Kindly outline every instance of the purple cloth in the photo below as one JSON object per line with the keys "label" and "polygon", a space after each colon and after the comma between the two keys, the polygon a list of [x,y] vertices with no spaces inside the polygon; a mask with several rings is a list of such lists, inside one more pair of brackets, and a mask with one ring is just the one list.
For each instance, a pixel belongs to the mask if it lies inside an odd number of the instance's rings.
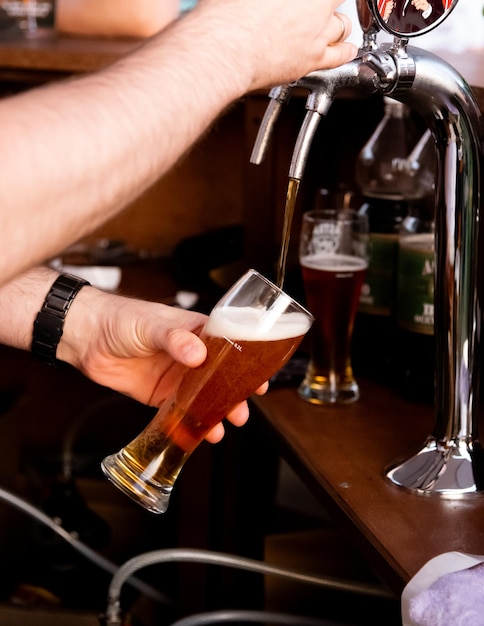
{"label": "purple cloth", "polygon": [[411,619],[419,626],[484,626],[484,562],[472,567],[444,575],[437,580],[427,589],[419,593],[410,601],[409,612]]}

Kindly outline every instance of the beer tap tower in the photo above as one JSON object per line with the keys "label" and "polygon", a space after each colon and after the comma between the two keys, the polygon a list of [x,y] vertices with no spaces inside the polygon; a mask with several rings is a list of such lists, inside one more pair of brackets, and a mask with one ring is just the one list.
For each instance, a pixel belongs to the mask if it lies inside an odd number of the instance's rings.
{"label": "beer tap tower", "polygon": [[[283,106],[295,87],[307,90],[306,114],[296,142],[289,170],[289,179],[302,180],[311,144],[320,121],[339,92],[345,89],[391,97],[409,106],[423,117],[435,141],[437,153],[435,252],[436,258],[435,293],[436,380],[435,389],[436,422],[432,433],[417,453],[387,469],[386,476],[392,483],[419,494],[459,497],[484,491],[484,452],[478,436],[480,343],[482,308],[482,277],[480,273],[480,213],[482,206],[484,143],[482,115],[469,86],[456,70],[437,56],[408,44],[410,38],[439,26],[451,13],[459,0],[453,0],[445,12],[430,25],[416,32],[409,32],[404,22],[390,29],[378,9],[378,0],[357,0],[358,14],[364,35],[362,47],[354,60],[338,68],[312,72],[295,83],[274,88],[253,149],[251,163],[262,162],[273,129]],[[393,35],[393,43],[376,44],[376,35],[381,30]]]}

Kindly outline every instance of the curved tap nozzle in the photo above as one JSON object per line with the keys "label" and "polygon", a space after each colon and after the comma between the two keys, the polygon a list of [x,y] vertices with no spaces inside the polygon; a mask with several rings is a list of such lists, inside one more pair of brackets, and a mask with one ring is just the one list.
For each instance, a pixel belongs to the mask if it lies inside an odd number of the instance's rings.
{"label": "curved tap nozzle", "polygon": [[304,171],[310,147],[321,117],[327,113],[336,95],[343,90],[359,90],[371,93],[391,91],[399,78],[399,70],[396,61],[397,55],[393,55],[388,52],[371,48],[360,50],[360,54],[353,60],[337,68],[314,71],[293,83],[273,88],[269,95],[270,101],[263,118],[251,155],[250,162],[259,165],[265,156],[271,136],[283,104],[287,102],[293,88],[301,88],[309,91],[306,105],[307,113],[299,134],[291,163],[290,177],[300,180]]}
{"label": "curved tap nozzle", "polygon": [[364,82],[368,88],[375,91],[374,82],[375,71],[367,72],[368,67],[364,60],[366,55],[357,58],[337,68],[312,72],[295,83],[297,87],[309,90],[306,106],[307,112],[296,141],[295,148],[292,156],[289,174],[290,179],[301,180],[305,169],[311,145],[322,116],[326,114],[337,94],[346,89],[354,89],[361,88]]}
{"label": "curved tap nozzle", "polygon": [[318,93],[312,92],[308,98],[306,109],[307,111],[296,140],[289,171],[289,178],[297,180],[301,180],[306,166],[307,160],[314,136],[319,125],[322,115],[325,115],[331,105],[333,99],[328,92]]}
{"label": "curved tap nozzle", "polygon": [[261,164],[265,156],[272,133],[281,111],[282,107],[290,98],[291,85],[281,85],[271,89],[269,96],[270,100],[261,123],[251,155],[250,162],[257,165]]}
{"label": "curved tap nozzle", "polygon": [[398,86],[403,86],[407,88],[412,85],[415,75],[415,66],[412,58],[407,55],[406,48],[406,41],[400,40],[398,45],[394,44],[389,51],[384,48],[361,50],[359,55],[352,61],[334,69],[316,71],[309,74],[298,81],[293,85],[310,91],[306,105],[307,113],[298,135],[290,166],[289,177],[300,181],[303,175],[312,142],[321,118],[328,110],[337,94],[345,90],[356,90],[365,92],[369,94],[376,93],[389,94]]}

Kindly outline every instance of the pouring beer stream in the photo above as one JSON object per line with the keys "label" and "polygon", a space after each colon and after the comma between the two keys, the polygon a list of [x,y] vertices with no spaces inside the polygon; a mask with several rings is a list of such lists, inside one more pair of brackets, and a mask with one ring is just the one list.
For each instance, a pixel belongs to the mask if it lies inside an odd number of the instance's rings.
{"label": "pouring beer stream", "polygon": [[300,183],[299,179],[289,178],[284,215],[282,238],[277,269],[277,278],[276,285],[282,290],[284,283],[286,266],[293,219]]}

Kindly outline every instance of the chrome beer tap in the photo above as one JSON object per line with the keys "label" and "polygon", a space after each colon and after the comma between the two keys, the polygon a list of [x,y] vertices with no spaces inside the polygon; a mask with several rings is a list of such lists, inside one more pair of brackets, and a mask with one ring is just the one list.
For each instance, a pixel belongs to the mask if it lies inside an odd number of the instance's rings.
{"label": "chrome beer tap", "polygon": [[[309,150],[316,131],[322,116],[326,115],[336,95],[345,88],[357,88],[364,80],[365,67],[363,66],[359,55],[355,60],[336,69],[316,71],[291,84],[278,86],[272,89],[269,93],[270,100],[260,126],[252,152],[250,162],[254,164],[260,164],[264,159],[268,145],[283,106],[290,100],[292,90],[297,87],[309,91],[306,106],[307,112],[297,139],[289,173],[289,177],[300,181],[304,171]],[[360,50],[361,54],[377,49],[376,36],[379,28],[370,13],[366,4],[360,2],[358,6],[359,18],[363,33],[363,40]],[[372,76],[367,76],[370,81]]]}
{"label": "chrome beer tap", "polygon": [[[426,32],[436,27],[451,14],[459,0],[454,0],[445,12],[435,11],[433,24],[417,26],[416,17],[412,25],[392,20],[378,11],[378,0],[357,0],[359,17],[364,33],[364,40],[356,59],[338,68],[313,72],[292,84],[277,88],[272,93],[273,103],[264,119],[252,155],[252,162],[259,163],[262,159],[280,109],[295,87],[308,90],[307,112],[297,139],[288,176],[301,181],[318,123],[340,91],[348,89],[371,94],[382,94],[403,102],[422,116],[433,136],[437,151],[435,255],[436,259],[434,308],[436,348],[435,429],[417,453],[389,468],[385,474],[392,483],[418,493],[455,497],[484,491],[484,453],[478,435],[480,338],[482,291],[478,275],[484,156],[482,115],[470,88],[460,74],[442,59],[424,50],[408,45],[409,38]],[[395,36],[392,42],[376,46],[376,32],[381,29]]]}
{"label": "chrome beer tap", "polygon": [[396,68],[391,57],[377,49],[376,36],[379,30],[379,26],[369,10],[365,0],[357,0],[359,21],[363,32],[363,41],[360,47],[358,56],[352,61],[338,68],[312,72],[294,83],[275,87],[269,93],[270,100],[259,129],[250,159],[251,164],[259,164],[263,161],[273,131],[283,107],[289,100],[293,89],[298,88],[309,91],[306,103],[306,114],[297,138],[289,172],[289,178],[301,180],[306,164],[308,153],[322,116],[326,115],[335,97],[343,90],[360,90],[370,93],[385,92],[388,85],[394,82]]}

